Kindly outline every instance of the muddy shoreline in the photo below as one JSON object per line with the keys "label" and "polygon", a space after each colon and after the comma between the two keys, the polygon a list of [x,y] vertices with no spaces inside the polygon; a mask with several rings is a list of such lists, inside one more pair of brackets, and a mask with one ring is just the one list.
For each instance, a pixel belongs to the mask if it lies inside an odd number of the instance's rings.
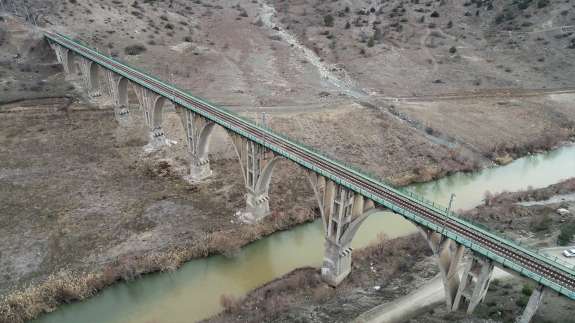
{"label": "muddy shoreline", "polygon": [[[225,147],[214,152],[212,164],[217,175],[210,183],[192,187],[181,180],[188,166],[184,143],[151,157],[142,158],[142,148],[148,141],[141,116],[136,116],[131,126],[122,129],[115,124],[109,102],[89,102],[78,85],[78,74],[66,78],[48,46],[29,26],[7,16],[0,21],[0,72],[4,86],[2,99],[8,98],[16,108],[0,120],[0,154],[8,157],[0,161],[0,199],[8,201],[0,209],[0,242],[5,249],[0,257],[0,295],[0,321],[17,322],[57,308],[61,304],[85,299],[117,281],[133,279],[155,271],[175,270],[186,261],[221,253],[233,254],[240,246],[313,219],[315,205],[303,176],[285,182],[298,168],[289,166],[276,172],[271,200],[274,216],[254,227],[239,225],[231,214],[243,207],[243,188],[236,162]],[[531,99],[520,102],[503,98],[482,101],[407,105],[398,104],[396,109],[418,124],[417,128],[398,117],[377,108],[363,108],[349,100],[334,107],[324,96],[339,97],[340,90],[327,85],[309,62],[294,54],[290,45],[272,39],[276,31],[256,24],[261,10],[255,3],[244,3],[244,8],[201,4],[172,8],[162,3],[137,5],[133,10],[146,19],[132,19],[126,24],[125,8],[115,0],[99,6],[83,0],[69,2],[31,1],[70,14],[46,14],[54,29],[77,37],[98,48],[107,48],[122,59],[208,98],[252,106],[323,102],[330,109],[294,114],[282,111],[271,116],[270,127],[399,185],[433,180],[455,172],[469,172],[492,166],[494,161],[506,161],[539,151],[545,151],[575,137],[574,114],[568,109],[573,97]],[[18,101],[47,95],[75,97],[74,102],[61,102],[39,113],[22,113],[17,106],[36,101]],[[372,83],[368,86],[393,85],[398,93],[415,83],[404,71],[389,71],[393,82]],[[185,143],[179,118],[167,113],[165,128],[173,139]],[[140,31],[147,49],[141,56],[125,56],[125,46],[137,43],[133,30]],[[368,48],[369,63],[394,48]],[[178,66],[194,66],[194,70],[174,70],[164,65],[167,52]],[[425,92],[444,92],[443,86],[428,78]],[[355,63],[354,78],[363,73],[363,53]],[[170,45],[189,44],[191,49],[178,52]],[[502,84],[490,75],[485,86],[498,86]],[[418,62],[421,49],[409,50]],[[101,33],[92,39],[93,29],[101,29]],[[398,85],[394,81],[398,76],[405,76]],[[562,67],[556,74],[570,72]],[[318,60],[327,56],[320,50]],[[258,121],[258,113],[248,116]],[[446,60],[445,68],[455,62]],[[280,17],[287,13],[278,9]]]}
{"label": "muddy shoreline", "polygon": [[[315,268],[300,268],[254,290],[241,299],[222,299],[222,304],[227,310],[203,322],[256,322],[264,320],[268,322],[302,321],[311,322],[349,322],[373,307],[407,295],[432,279],[438,272],[435,262],[422,238],[417,234],[407,237],[389,240],[383,239],[374,245],[354,252],[352,272],[347,280],[335,289],[321,283],[319,270]],[[559,231],[570,219],[555,212],[560,207],[575,211],[575,202],[571,200],[542,205],[522,206],[518,203],[529,201],[541,201],[557,195],[575,192],[575,177],[563,182],[539,189],[504,193],[494,196],[488,196],[486,203],[462,214],[465,218],[481,222],[496,232],[504,227],[506,231],[521,236],[529,235],[529,240],[524,242],[539,248],[556,245]],[[457,322],[482,322],[486,319],[511,321],[522,312],[526,296],[522,286],[533,286],[530,281],[515,276],[509,282],[496,280],[491,287],[485,302],[481,304],[471,317],[462,312],[448,313],[442,303],[424,309],[410,316],[409,322],[442,322],[446,320]],[[549,295],[535,318],[536,322],[561,322],[575,314],[572,301],[557,295]],[[395,253],[404,255],[409,263],[398,266],[391,265]],[[541,230],[537,225],[545,215],[552,219],[546,230]],[[495,217],[494,214],[509,214],[505,217]],[[509,220],[513,221],[510,228]]]}
{"label": "muddy shoreline", "polygon": [[[94,295],[100,290],[118,281],[134,279],[148,273],[177,269],[187,261],[217,254],[232,254],[241,247],[278,231],[287,230],[299,224],[311,221],[316,217],[312,209],[313,201],[306,198],[305,179],[299,177],[288,183],[282,183],[280,177],[274,185],[278,185],[280,194],[288,190],[297,196],[296,211],[291,210],[290,198],[283,197],[272,206],[275,215],[267,219],[263,223],[253,227],[232,225],[227,225],[212,232],[207,231],[200,234],[200,238],[195,234],[191,236],[183,231],[183,238],[162,245],[161,236],[155,241],[147,241],[155,247],[146,247],[114,255],[88,255],[89,263],[96,264],[98,269],[86,271],[87,266],[77,262],[65,269],[48,270],[44,277],[34,278],[5,294],[4,299],[0,304],[0,318],[8,316],[7,322],[31,319],[41,313],[52,311],[62,304],[82,300]],[[176,155],[163,153],[143,160],[134,151],[138,149],[133,144],[142,141],[136,136],[122,138],[119,143],[117,137],[110,140],[112,149],[129,150],[122,158],[135,177],[146,176],[152,182],[161,181],[164,191],[167,186],[173,185],[175,189],[174,193],[154,194],[158,202],[166,199],[181,198],[182,194],[190,195],[188,199],[198,198],[202,200],[211,195],[209,190],[220,190],[221,185],[225,185],[224,178],[220,177],[206,185],[190,186],[183,182],[179,177],[186,161]],[[112,111],[87,109],[80,103],[73,103],[63,111],[47,112],[47,117],[54,113],[74,119],[82,112],[88,120],[97,115],[109,115]],[[225,167],[219,171],[225,173],[233,172],[236,165],[234,160],[223,159],[214,161],[216,167]],[[26,122],[27,118],[38,119],[29,113],[22,114],[10,113],[13,118]],[[241,198],[234,197],[234,204],[228,205],[241,207]],[[289,169],[280,170],[279,177],[293,170]],[[137,226],[146,231],[145,221]],[[48,117],[58,124],[58,118]],[[213,201],[214,206],[221,202]],[[224,216],[221,221],[228,221]],[[101,129],[93,129],[101,133]]]}

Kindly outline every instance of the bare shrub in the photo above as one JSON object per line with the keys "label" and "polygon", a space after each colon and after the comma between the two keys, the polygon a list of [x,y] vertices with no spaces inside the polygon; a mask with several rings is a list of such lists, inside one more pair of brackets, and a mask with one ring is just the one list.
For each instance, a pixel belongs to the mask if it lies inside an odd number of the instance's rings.
{"label": "bare shrub", "polygon": [[217,252],[229,257],[233,256],[239,252],[241,246],[236,239],[232,235],[227,232],[215,232],[210,235],[209,242],[208,241],[210,248]]}
{"label": "bare shrub", "polygon": [[127,55],[132,55],[130,56],[138,55],[146,51],[146,47],[142,45],[138,44],[134,45],[131,45],[126,47],[124,50]]}
{"label": "bare shrub", "polygon": [[227,313],[232,313],[236,311],[240,308],[240,302],[238,298],[232,295],[224,294],[223,293],[220,297],[220,304],[224,309]]}

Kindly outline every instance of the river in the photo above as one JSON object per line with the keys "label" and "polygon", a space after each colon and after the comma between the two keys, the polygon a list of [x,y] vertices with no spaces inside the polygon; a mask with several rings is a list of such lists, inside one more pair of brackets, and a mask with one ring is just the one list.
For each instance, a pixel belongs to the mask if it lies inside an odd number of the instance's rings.
{"label": "river", "polygon": [[[219,299],[222,294],[241,296],[253,289],[296,268],[306,266],[320,266],[323,255],[323,236],[320,223],[316,221],[284,232],[279,232],[243,248],[236,257],[215,256],[191,261],[175,272],[151,274],[135,281],[118,283],[86,301],[63,306],[54,312],[43,316],[32,322],[39,323],[188,323],[209,317],[221,310]],[[446,205],[451,194],[455,194],[453,209],[468,209],[480,204],[486,191],[493,193],[523,189],[544,187],[575,175],[575,146],[571,145],[548,152],[521,158],[505,166],[496,167],[469,174],[458,173],[433,182],[412,185],[409,189],[435,202]],[[394,214],[382,212],[374,214],[362,226],[353,242],[354,249],[366,246],[381,233],[391,238],[415,232],[415,227],[409,222]]]}

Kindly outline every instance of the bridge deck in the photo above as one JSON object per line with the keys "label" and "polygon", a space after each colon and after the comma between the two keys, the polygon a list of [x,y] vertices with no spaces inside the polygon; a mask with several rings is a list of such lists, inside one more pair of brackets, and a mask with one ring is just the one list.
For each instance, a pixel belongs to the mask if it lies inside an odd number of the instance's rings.
{"label": "bridge deck", "polygon": [[201,115],[227,129],[249,139],[306,168],[328,178],[341,185],[372,200],[377,203],[421,225],[437,232],[464,245],[470,249],[491,259],[500,266],[513,270],[570,298],[575,300],[575,273],[574,269],[490,232],[479,226],[459,218],[445,209],[412,193],[395,188],[376,179],[276,133],[204,100],[196,97],[176,87],[115,59],[102,54],[77,41],[57,33],[46,31],[45,36],[50,41],[66,48],[174,102]]}

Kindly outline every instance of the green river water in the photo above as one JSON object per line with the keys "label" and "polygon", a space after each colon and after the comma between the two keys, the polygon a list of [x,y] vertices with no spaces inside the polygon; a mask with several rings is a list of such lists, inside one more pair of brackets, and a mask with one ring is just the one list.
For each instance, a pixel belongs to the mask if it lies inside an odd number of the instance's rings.
{"label": "green river water", "polygon": [[[296,268],[304,266],[320,266],[323,255],[323,236],[320,223],[316,221],[284,232],[280,232],[244,247],[236,258],[216,256],[191,261],[175,272],[152,274],[131,282],[123,282],[106,289],[96,296],[83,302],[63,306],[54,312],[43,316],[33,322],[40,323],[187,323],[207,318],[221,310],[219,299],[222,294],[241,295]],[[411,190],[443,205],[447,205],[451,193],[456,193],[453,209],[469,209],[480,203],[487,189],[492,193],[547,186],[575,175],[575,146],[567,146],[553,151],[519,159],[505,166],[491,168],[472,174],[457,174],[432,182],[410,186]],[[357,248],[367,245],[381,233],[391,238],[415,232],[415,228],[411,223],[396,215],[389,213],[376,213],[367,220],[354,238],[353,247]]]}

